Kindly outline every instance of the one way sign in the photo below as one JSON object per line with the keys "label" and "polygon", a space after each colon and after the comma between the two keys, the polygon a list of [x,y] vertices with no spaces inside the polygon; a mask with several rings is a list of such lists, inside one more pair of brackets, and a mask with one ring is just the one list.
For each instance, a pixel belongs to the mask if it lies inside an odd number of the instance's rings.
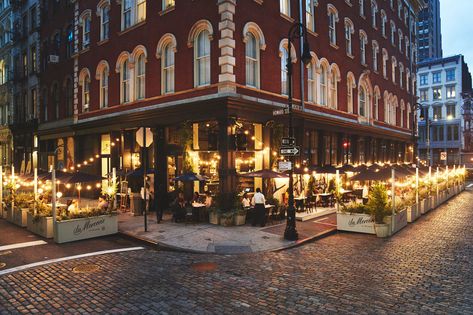
{"label": "one way sign", "polygon": [[299,147],[295,146],[293,147],[281,147],[280,150],[280,155],[285,156],[295,156],[299,155],[300,149]]}

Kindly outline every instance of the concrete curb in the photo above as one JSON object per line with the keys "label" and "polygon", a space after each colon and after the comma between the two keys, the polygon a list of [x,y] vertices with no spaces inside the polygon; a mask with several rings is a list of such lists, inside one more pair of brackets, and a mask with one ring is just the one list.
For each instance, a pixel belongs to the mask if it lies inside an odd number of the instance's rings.
{"label": "concrete curb", "polygon": [[332,235],[337,233],[337,229],[334,228],[329,230],[322,232],[310,237],[297,241],[286,246],[281,247],[273,249],[254,252],[238,253],[221,253],[202,251],[188,249],[157,242],[125,232],[119,230],[118,234],[123,236],[129,239],[137,241],[143,244],[157,249],[162,250],[185,253],[200,254],[223,255],[242,255],[263,253],[274,252],[279,252],[301,246],[307,243],[315,241]]}

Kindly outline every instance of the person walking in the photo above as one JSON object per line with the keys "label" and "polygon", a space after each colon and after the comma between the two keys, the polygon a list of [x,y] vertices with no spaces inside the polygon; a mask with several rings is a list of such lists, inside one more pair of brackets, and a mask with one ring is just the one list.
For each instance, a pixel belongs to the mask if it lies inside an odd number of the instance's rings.
{"label": "person walking", "polygon": [[252,226],[256,226],[258,224],[262,227],[266,226],[265,225],[265,216],[266,212],[265,205],[265,196],[261,193],[261,189],[257,188],[255,193],[253,197],[252,203],[254,206],[254,215],[252,223]]}

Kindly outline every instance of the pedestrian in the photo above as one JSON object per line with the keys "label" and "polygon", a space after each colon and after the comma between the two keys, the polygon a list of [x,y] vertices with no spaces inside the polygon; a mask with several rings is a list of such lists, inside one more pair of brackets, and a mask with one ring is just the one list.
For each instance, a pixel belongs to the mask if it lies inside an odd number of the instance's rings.
{"label": "pedestrian", "polygon": [[262,227],[266,226],[265,225],[266,210],[265,207],[265,196],[261,193],[261,189],[257,188],[255,193],[253,197],[252,203],[254,206],[254,214],[252,224],[252,226],[256,226],[258,224]]}

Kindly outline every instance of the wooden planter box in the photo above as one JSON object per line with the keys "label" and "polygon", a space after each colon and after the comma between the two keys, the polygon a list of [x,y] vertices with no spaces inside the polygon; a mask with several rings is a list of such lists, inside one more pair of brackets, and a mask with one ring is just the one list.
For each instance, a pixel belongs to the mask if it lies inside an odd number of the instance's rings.
{"label": "wooden planter box", "polygon": [[31,231],[33,233],[41,236],[45,238],[52,238],[54,237],[53,226],[53,218],[51,217],[39,217],[39,219],[35,221],[34,216],[30,211],[27,215],[27,230]]}
{"label": "wooden planter box", "polygon": [[238,215],[238,214],[234,216],[234,225],[238,226],[245,225],[246,221],[246,214],[240,215]]}
{"label": "wooden planter box", "polygon": [[58,221],[54,234],[55,242],[60,243],[70,242],[80,240],[114,234],[118,232],[118,215],[104,215],[102,216],[76,219],[63,221]]}
{"label": "wooden planter box", "polygon": [[355,232],[360,233],[372,234],[376,234],[374,227],[374,219],[370,215],[366,214],[354,214],[338,212],[337,215],[337,229],[341,231]]}
{"label": "wooden planter box", "polygon": [[386,224],[390,225],[390,231],[391,235],[395,234],[403,228],[407,226],[408,221],[407,220],[407,209],[405,209],[391,216],[387,216],[384,221]]}
{"label": "wooden planter box", "polygon": [[27,208],[17,208],[13,210],[13,223],[21,227],[26,227],[27,225],[27,214],[29,213],[29,209]]}
{"label": "wooden planter box", "polygon": [[414,205],[407,207],[406,212],[407,210],[407,222],[410,223],[414,222],[416,220],[420,217],[420,210],[418,204],[414,204]]}
{"label": "wooden planter box", "polygon": [[435,197],[431,196],[427,198],[428,202],[428,210],[426,211],[429,211],[433,209],[434,209],[434,198]]}
{"label": "wooden planter box", "polygon": [[218,213],[213,211],[212,211],[210,212],[209,213],[209,222],[210,224],[219,225],[219,218],[220,220]]}

